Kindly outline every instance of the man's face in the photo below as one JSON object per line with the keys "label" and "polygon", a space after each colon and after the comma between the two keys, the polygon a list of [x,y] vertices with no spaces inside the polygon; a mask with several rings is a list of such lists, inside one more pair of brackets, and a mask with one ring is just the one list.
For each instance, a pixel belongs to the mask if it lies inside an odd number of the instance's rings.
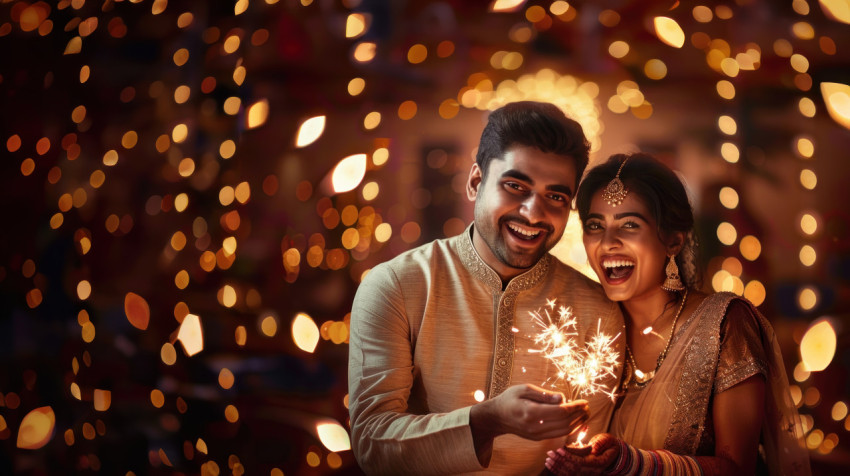
{"label": "man's face", "polygon": [[531,267],[558,242],[564,231],[568,218],[576,180],[575,162],[572,158],[552,153],[545,153],[534,147],[515,145],[508,149],[503,158],[495,158],[491,161],[485,178],[477,164],[473,164],[467,183],[467,196],[474,201],[474,229],[473,242],[480,256],[504,279],[510,279]]}

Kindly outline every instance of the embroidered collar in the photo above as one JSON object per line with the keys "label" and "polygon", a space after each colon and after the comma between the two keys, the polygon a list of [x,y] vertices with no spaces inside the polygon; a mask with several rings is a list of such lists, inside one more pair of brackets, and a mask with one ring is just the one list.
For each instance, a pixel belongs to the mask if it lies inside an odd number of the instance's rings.
{"label": "embroidered collar", "polygon": [[[472,224],[470,224],[458,241],[458,253],[463,264],[472,275],[489,286],[495,292],[502,292],[502,282],[497,272],[487,265],[475,249],[472,240]],[[532,268],[510,280],[504,291],[520,291],[532,288],[548,273],[551,257],[547,252]]]}

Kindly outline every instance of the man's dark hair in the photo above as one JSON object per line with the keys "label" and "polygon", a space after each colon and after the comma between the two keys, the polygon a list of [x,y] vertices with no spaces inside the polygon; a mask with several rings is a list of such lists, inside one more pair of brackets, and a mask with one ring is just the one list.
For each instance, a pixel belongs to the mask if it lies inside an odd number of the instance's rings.
{"label": "man's dark hair", "polygon": [[567,117],[562,110],[553,104],[529,101],[521,101],[508,104],[492,112],[482,133],[476,158],[477,163],[485,178],[492,158],[500,159],[511,146],[518,145],[534,147],[546,153],[552,153],[571,157],[575,162],[577,183],[588,163],[590,145],[579,123]]}

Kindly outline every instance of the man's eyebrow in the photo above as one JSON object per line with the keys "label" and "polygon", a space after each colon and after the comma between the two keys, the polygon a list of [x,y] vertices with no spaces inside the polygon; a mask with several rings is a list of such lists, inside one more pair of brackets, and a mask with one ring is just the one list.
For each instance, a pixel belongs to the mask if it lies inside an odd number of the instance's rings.
{"label": "man's eyebrow", "polygon": [[[514,169],[510,169],[502,173],[502,177],[508,177],[523,181],[534,185],[534,180],[524,173]],[[546,186],[546,190],[564,194],[571,197],[573,197],[572,188],[566,185],[555,184]]]}

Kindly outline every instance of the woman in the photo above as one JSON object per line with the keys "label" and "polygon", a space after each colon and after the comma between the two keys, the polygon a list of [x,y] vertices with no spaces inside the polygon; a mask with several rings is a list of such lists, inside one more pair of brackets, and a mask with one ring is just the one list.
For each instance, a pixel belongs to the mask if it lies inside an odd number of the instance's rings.
{"label": "woman", "polygon": [[753,474],[757,471],[773,474],[811,474],[807,455],[799,440],[802,433],[798,415],[789,395],[787,377],[772,327],[750,302],[731,293],[705,294],[697,290],[693,232],[694,219],[685,188],[673,171],[647,154],[613,155],[607,162],[590,170],[578,189],[576,201],[584,229],[584,243],[589,260],[609,298],[620,303],[626,323],[626,347],[625,368],[608,434],[596,435],[587,447],[566,447],[550,453],[545,466],[556,474]]}

